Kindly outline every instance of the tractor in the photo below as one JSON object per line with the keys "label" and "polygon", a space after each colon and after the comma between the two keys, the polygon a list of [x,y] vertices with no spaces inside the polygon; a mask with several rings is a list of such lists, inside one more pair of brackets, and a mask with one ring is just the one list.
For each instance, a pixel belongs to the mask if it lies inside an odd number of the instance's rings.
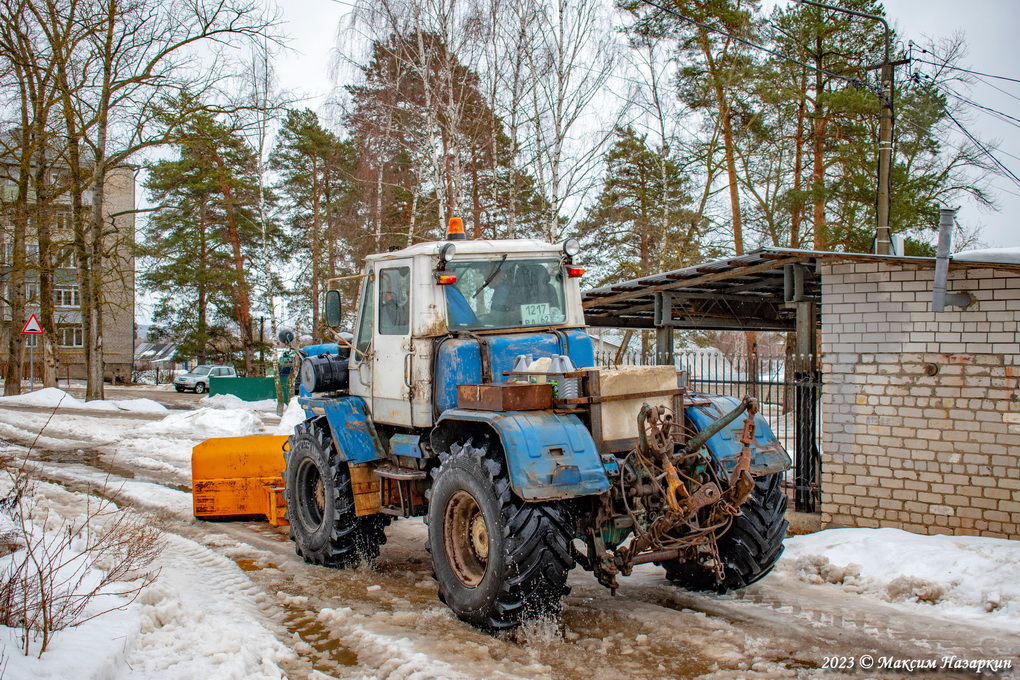
{"label": "tractor", "polygon": [[[781,477],[792,462],[752,399],[705,395],[686,390],[686,375],[671,366],[596,367],[592,339],[585,331],[576,239],[554,244],[533,240],[467,240],[455,218],[445,241],[422,243],[365,258],[352,334],[341,334],[344,302],[336,289],[324,293],[324,319],[339,342],[301,353],[299,403],[306,416],[284,445],[282,479],[258,478],[271,496],[272,513],[288,527],[297,553],[308,562],[340,569],[378,557],[387,525],[396,518],[423,517],[428,529],[427,547],[441,600],[461,619],[487,631],[506,630],[559,611],[571,569],[580,564],[611,590],[640,563],[660,564],[669,580],[689,589],[723,591],[745,587],[768,574],[780,556],[787,527]],[[196,515],[201,485],[196,481]]]}

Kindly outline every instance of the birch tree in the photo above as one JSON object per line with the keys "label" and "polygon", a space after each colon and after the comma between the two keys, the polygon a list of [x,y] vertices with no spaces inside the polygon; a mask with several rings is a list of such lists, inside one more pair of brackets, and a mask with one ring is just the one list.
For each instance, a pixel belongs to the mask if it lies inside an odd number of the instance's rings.
{"label": "birch tree", "polygon": [[63,160],[68,169],[74,248],[78,271],[87,378],[86,399],[103,398],[103,310],[109,302],[104,296],[110,277],[129,269],[130,262],[110,260],[125,252],[118,240],[131,237],[107,208],[106,186],[112,173],[144,149],[163,144],[172,137],[181,121],[168,121],[162,106],[168,98],[188,88],[203,95],[212,92],[232,67],[225,56],[230,48],[244,47],[249,40],[267,35],[273,19],[253,0],[173,0],[164,3],[153,0],[29,0],[26,8],[45,35],[54,61],[63,132],[66,137]]}

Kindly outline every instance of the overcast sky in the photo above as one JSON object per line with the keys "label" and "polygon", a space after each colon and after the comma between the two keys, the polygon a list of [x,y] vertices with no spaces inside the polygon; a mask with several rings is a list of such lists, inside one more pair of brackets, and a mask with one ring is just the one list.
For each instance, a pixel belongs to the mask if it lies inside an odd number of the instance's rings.
{"label": "overcast sky", "polygon": [[[1020,67],[1014,55],[1020,21],[1020,3],[1013,0],[889,0],[886,4],[887,13],[903,40],[948,37],[955,31],[963,31],[970,49],[964,66],[977,71],[1020,79]],[[332,86],[328,74],[329,57],[335,46],[336,27],[350,10],[347,0],[279,0],[292,50],[277,58],[277,73],[280,86],[308,98],[303,105],[318,109]],[[997,212],[981,212],[973,204],[964,203],[957,218],[963,223],[984,225],[981,238],[989,246],[1020,247],[1020,187],[1004,176],[994,180],[1001,209]],[[970,119],[963,124],[985,141],[997,141],[1001,150],[996,157],[1020,176],[1020,136],[1017,129],[982,112],[971,110]],[[979,82],[966,95],[975,102],[1020,118],[1020,84],[999,80],[987,80],[1005,93]],[[766,6],[786,0],[766,1]],[[901,68],[898,77],[906,76]]]}

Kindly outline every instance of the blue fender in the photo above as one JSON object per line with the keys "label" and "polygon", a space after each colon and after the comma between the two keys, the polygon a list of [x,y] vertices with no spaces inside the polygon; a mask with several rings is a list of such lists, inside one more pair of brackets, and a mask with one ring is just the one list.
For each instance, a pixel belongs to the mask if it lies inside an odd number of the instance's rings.
{"label": "blue fender", "polygon": [[[784,471],[792,466],[792,460],[760,411],[755,418],[755,438],[751,446],[751,457],[750,472],[752,476],[757,477]],[[685,416],[694,426],[696,430],[700,431],[736,408],[740,403],[740,399],[728,396],[697,394],[689,394],[688,398],[702,403],[685,407]],[[707,440],[706,446],[715,458],[729,471],[733,469],[742,446],[739,439],[742,433],[746,416],[742,415],[718,433]]]}
{"label": "blue fender", "polygon": [[442,414],[433,433],[433,446],[437,451],[446,448],[440,438],[458,421],[487,424],[497,434],[504,450],[512,488],[518,496],[527,501],[559,500],[605,493],[610,487],[610,482],[590,433],[576,415],[558,415],[548,411],[494,412],[454,409],[448,409]]}
{"label": "blue fender", "polygon": [[365,463],[381,459],[384,455],[382,445],[368,412],[364,399],[356,396],[343,396],[326,398],[300,397],[299,402],[309,418],[325,417],[341,460],[353,463]]}

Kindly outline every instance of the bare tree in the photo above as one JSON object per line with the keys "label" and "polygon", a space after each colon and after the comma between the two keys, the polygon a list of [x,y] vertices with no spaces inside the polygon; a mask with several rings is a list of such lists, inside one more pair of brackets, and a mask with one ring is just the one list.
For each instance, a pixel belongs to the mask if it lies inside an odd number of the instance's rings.
{"label": "bare tree", "polygon": [[561,219],[573,224],[583,205],[583,199],[597,179],[598,163],[618,121],[599,120],[594,109],[605,100],[607,82],[616,64],[618,48],[616,35],[605,12],[605,5],[597,0],[556,0],[551,3],[539,4],[539,18],[536,24],[535,49],[530,52],[529,69],[533,134],[531,153],[527,165],[533,168],[549,206],[545,237],[551,241],[559,240],[564,231]]}
{"label": "bare tree", "polygon": [[[53,59],[66,143],[64,161],[68,167],[72,225],[79,282],[88,384],[86,399],[103,397],[103,311],[117,301],[104,298],[109,276],[130,275],[131,263],[116,241],[126,235],[130,210],[112,214],[107,203],[107,186],[113,173],[142,150],[171,140],[178,125],[166,116],[164,104],[170,97],[186,90],[204,95],[215,91],[232,66],[224,55],[229,48],[246,46],[251,40],[266,37],[274,20],[254,0],[176,0],[169,2],[150,0],[25,0],[26,9],[45,34]],[[241,311],[242,335],[251,334],[250,316]]]}

